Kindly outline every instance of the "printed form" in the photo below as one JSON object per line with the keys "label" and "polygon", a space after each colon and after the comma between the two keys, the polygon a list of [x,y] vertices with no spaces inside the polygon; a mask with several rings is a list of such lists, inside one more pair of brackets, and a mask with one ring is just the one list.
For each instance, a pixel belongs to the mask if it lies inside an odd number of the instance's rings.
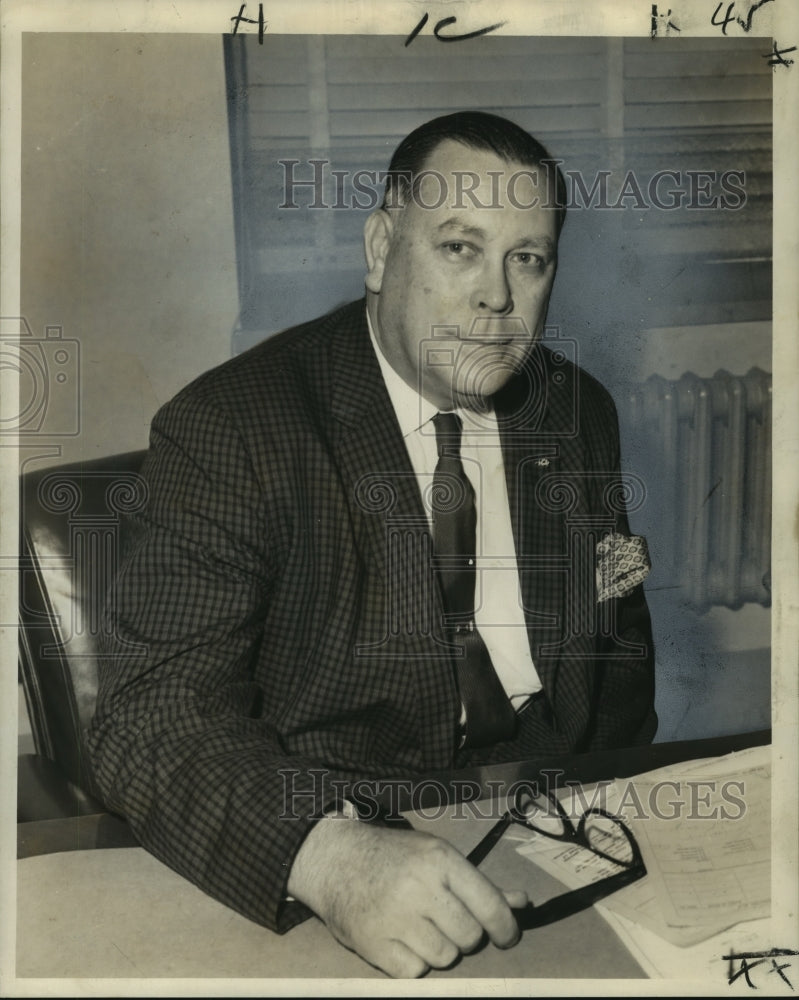
{"label": "printed form", "polygon": [[[577,822],[583,810],[596,805],[622,817],[637,840],[647,868],[647,877],[603,900],[600,910],[616,914],[676,945],[685,946],[705,940],[742,921],[757,921],[770,915],[770,747],[759,747],[721,757],[689,762],[583,789],[571,789],[560,796],[569,815]],[[507,834],[519,843],[516,850],[572,889],[615,873],[620,868],[585,849],[515,827]]]}

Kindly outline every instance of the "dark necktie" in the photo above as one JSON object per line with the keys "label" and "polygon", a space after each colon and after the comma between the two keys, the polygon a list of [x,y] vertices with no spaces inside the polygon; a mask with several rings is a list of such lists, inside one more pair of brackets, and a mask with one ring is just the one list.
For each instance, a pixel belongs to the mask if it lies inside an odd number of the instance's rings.
{"label": "dark necktie", "polygon": [[439,458],[434,474],[432,497],[434,551],[444,606],[446,632],[451,641],[463,651],[456,659],[460,695],[466,711],[466,747],[483,746],[512,737],[515,729],[515,712],[495,671],[487,649],[474,623],[476,539],[476,514],[474,492],[465,472],[460,456],[461,420],[455,413],[438,413],[433,417]]}

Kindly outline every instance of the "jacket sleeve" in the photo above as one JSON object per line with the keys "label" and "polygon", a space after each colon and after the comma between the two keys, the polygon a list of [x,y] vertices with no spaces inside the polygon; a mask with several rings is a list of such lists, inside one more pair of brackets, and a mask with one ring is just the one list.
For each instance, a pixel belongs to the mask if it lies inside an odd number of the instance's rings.
{"label": "jacket sleeve", "polygon": [[[657,728],[657,718],[654,706],[655,678],[655,657],[650,616],[642,583],[623,595],[599,603],[601,634],[597,647],[595,697],[587,749],[600,749],[651,743]],[[620,450],[618,421],[615,407],[609,394],[601,388],[593,404],[596,408],[588,424],[593,430],[591,441],[595,467],[603,473],[596,481],[605,484],[601,495],[596,498],[597,509],[603,514],[610,510],[615,516],[615,531],[623,535],[630,535],[625,497],[627,492],[620,471]],[[635,497],[637,492],[634,486],[628,492]],[[639,487],[645,491],[645,484],[637,483]]]}
{"label": "jacket sleeve", "polygon": [[214,897],[267,928],[284,931],[309,915],[304,906],[284,902],[287,874],[312,821],[333,799],[322,777],[321,762],[288,755],[260,702],[261,692],[253,680],[253,665],[260,652],[261,623],[269,612],[270,587],[278,570],[269,540],[270,527],[261,488],[239,434],[219,408],[183,395],[162,409],[153,422],[150,451],[143,472],[149,493],[146,509],[132,527],[131,542],[107,607],[105,654],[100,666],[98,705],[87,739],[95,777],[108,807],[126,817],[142,846]]}
{"label": "jacket sleeve", "polygon": [[609,601],[614,607],[608,609],[613,623],[613,634],[604,640],[600,648],[603,657],[597,660],[596,668],[598,673],[597,698],[589,746],[591,750],[651,743],[657,728],[657,718],[654,706],[654,652],[650,619],[643,588],[640,584],[631,594]]}

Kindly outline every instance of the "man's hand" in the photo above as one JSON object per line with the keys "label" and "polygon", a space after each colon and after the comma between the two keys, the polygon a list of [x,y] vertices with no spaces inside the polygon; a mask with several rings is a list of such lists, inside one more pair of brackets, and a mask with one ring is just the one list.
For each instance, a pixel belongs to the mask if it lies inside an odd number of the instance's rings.
{"label": "man's hand", "polygon": [[510,908],[527,905],[524,891],[501,892],[451,845],[437,837],[413,831],[387,829],[344,818],[330,817],[315,824],[294,860],[287,887],[290,894],[313,910],[341,943],[393,977],[419,977],[432,967],[443,968],[453,963],[459,955],[476,949],[486,931],[493,944],[506,949],[516,943],[520,933]]}

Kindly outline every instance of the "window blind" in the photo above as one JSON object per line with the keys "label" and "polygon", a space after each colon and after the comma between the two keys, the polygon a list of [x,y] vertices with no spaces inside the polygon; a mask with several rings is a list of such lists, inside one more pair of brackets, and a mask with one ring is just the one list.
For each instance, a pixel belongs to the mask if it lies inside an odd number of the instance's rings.
{"label": "window blind", "polygon": [[[771,71],[763,57],[767,43],[757,38],[664,39],[485,37],[449,44],[421,34],[408,46],[396,36],[277,36],[266,34],[263,46],[248,34],[225,38],[241,306],[234,351],[358,295],[363,291],[362,226],[382,186],[368,174],[385,170],[395,146],[410,130],[433,116],[469,107],[506,114],[539,138],[567,172],[581,218],[571,226],[581,238],[571,251],[577,268],[598,267],[606,283],[626,283],[626,307],[638,327],[769,319],[771,294]],[[602,172],[607,172],[607,209],[581,203]],[[673,209],[652,205],[652,191],[663,201],[680,200]],[[727,203],[711,207],[691,203],[723,198]],[[601,249],[601,262],[577,260]],[[352,183],[360,170],[360,192]]]}

